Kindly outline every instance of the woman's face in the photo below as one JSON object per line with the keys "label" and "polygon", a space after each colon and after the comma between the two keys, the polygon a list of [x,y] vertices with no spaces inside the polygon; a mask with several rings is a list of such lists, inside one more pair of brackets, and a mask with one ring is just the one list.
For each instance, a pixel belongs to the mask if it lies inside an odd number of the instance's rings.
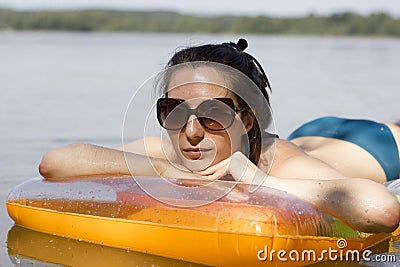
{"label": "woman's face", "polygon": [[[190,170],[195,171],[203,170],[227,158],[237,151],[240,151],[242,147],[242,137],[252,125],[250,122],[243,123],[239,114],[234,113],[234,120],[231,126],[226,129],[216,131],[205,128],[194,114],[190,115],[185,125],[180,130],[167,130],[176,153],[182,164]],[[231,98],[237,108],[238,103],[234,94],[225,87],[216,84],[225,84],[223,80],[216,71],[209,67],[199,67],[197,68],[184,68],[176,70],[172,75],[167,94],[168,98],[174,98],[184,100],[186,105],[191,109],[195,109],[206,100],[212,98]]]}

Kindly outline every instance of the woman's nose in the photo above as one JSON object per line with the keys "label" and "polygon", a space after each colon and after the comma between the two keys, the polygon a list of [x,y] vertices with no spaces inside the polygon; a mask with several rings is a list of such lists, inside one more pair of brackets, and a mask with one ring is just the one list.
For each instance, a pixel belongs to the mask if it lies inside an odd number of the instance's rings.
{"label": "woman's nose", "polygon": [[195,115],[191,115],[189,118],[185,128],[185,133],[189,141],[194,140],[192,141],[204,139],[203,138],[204,136],[204,129],[202,125],[200,123]]}

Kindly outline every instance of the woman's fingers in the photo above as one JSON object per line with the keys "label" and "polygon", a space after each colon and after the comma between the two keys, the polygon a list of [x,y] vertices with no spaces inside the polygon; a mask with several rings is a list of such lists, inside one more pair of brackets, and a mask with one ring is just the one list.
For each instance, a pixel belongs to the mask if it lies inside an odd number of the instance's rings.
{"label": "woman's fingers", "polygon": [[196,173],[204,176],[211,175],[219,171],[220,172],[226,172],[229,166],[230,160],[230,158],[226,158],[228,159],[223,160],[220,162],[212,166],[211,166],[204,170],[203,171],[195,172]]}
{"label": "woman's fingers", "polygon": [[238,181],[243,180],[243,176],[248,172],[250,162],[241,152],[236,152],[230,157],[202,171],[196,173],[201,175],[206,178],[212,180],[220,179],[229,175],[229,180],[234,180]]}
{"label": "woman's fingers", "polygon": [[216,180],[222,178],[227,175],[229,174],[229,166],[225,163],[208,170],[207,170],[202,173],[198,173],[200,174],[204,177],[209,180]]}

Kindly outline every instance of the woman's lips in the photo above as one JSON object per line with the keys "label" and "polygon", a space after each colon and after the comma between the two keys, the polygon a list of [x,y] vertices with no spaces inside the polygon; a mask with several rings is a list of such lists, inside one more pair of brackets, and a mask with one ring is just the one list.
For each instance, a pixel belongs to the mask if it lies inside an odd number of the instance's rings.
{"label": "woman's lips", "polygon": [[202,149],[194,148],[190,148],[188,149],[184,149],[182,150],[184,155],[188,158],[194,160],[200,159],[203,154],[209,151],[211,151],[211,149]]}

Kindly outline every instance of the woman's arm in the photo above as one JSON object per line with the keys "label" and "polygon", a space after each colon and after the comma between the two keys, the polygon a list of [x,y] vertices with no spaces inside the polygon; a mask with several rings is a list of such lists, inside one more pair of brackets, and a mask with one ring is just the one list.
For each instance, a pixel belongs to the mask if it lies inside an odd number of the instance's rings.
{"label": "woman's arm", "polygon": [[[340,177],[336,176],[327,180],[296,178],[278,178],[273,176],[269,176],[251,162],[241,152],[236,152],[229,158],[199,173],[207,179],[213,180],[218,179],[228,174],[232,175],[235,180],[245,183],[261,185],[288,192],[310,203],[343,220],[356,229],[365,232],[390,232],[396,229],[399,224],[400,212],[400,207],[396,198],[382,185],[367,179],[363,179]],[[303,167],[314,168],[314,164],[305,157],[303,163]],[[296,165],[301,163],[301,157],[297,154]],[[290,168],[290,163],[285,167]]]}
{"label": "woman's arm", "polygon": [[288,192],[306,201],[315,205],[346,222],[354,228],[364,232],[390,232],[396,229],[399,225],[399,218],[400,208],[397,200],[383,185],[367,179],[359,179],[355,178],[349,179],[322,180],[308,179],[282,179],[270,176],[265,181],[263,185]]}
{"label": "woman's arm", "polygon": [[117,150],[89,144],[77,143],[50,151],[44,156],[39,166],[39,171],[43,177],[49,180],[55,180],[70,177],[101,175],[130,175],[130,172],[125,160],[125,155],[127,160],[135,161],[137,166],[141,167],[135,170],[137,175],[146,175],[153,176],[157,174],[149,161],[153,160],[148,158],[146,156],[130,153],[125,153]]}
{"label": "woman's arm", "polygon": [[167,160],[114,149],[88,144],[79,143],[70,145],[50,151],[44,156],[39,166],[39,171],[43,177],[49,180],[61,180],[69,178],[76,179],[82,176],[126,175],[145,176],[157,176],[177,178],[198,178],[200,177],[184,170],[184,168],[177,168],[171,165]]}

